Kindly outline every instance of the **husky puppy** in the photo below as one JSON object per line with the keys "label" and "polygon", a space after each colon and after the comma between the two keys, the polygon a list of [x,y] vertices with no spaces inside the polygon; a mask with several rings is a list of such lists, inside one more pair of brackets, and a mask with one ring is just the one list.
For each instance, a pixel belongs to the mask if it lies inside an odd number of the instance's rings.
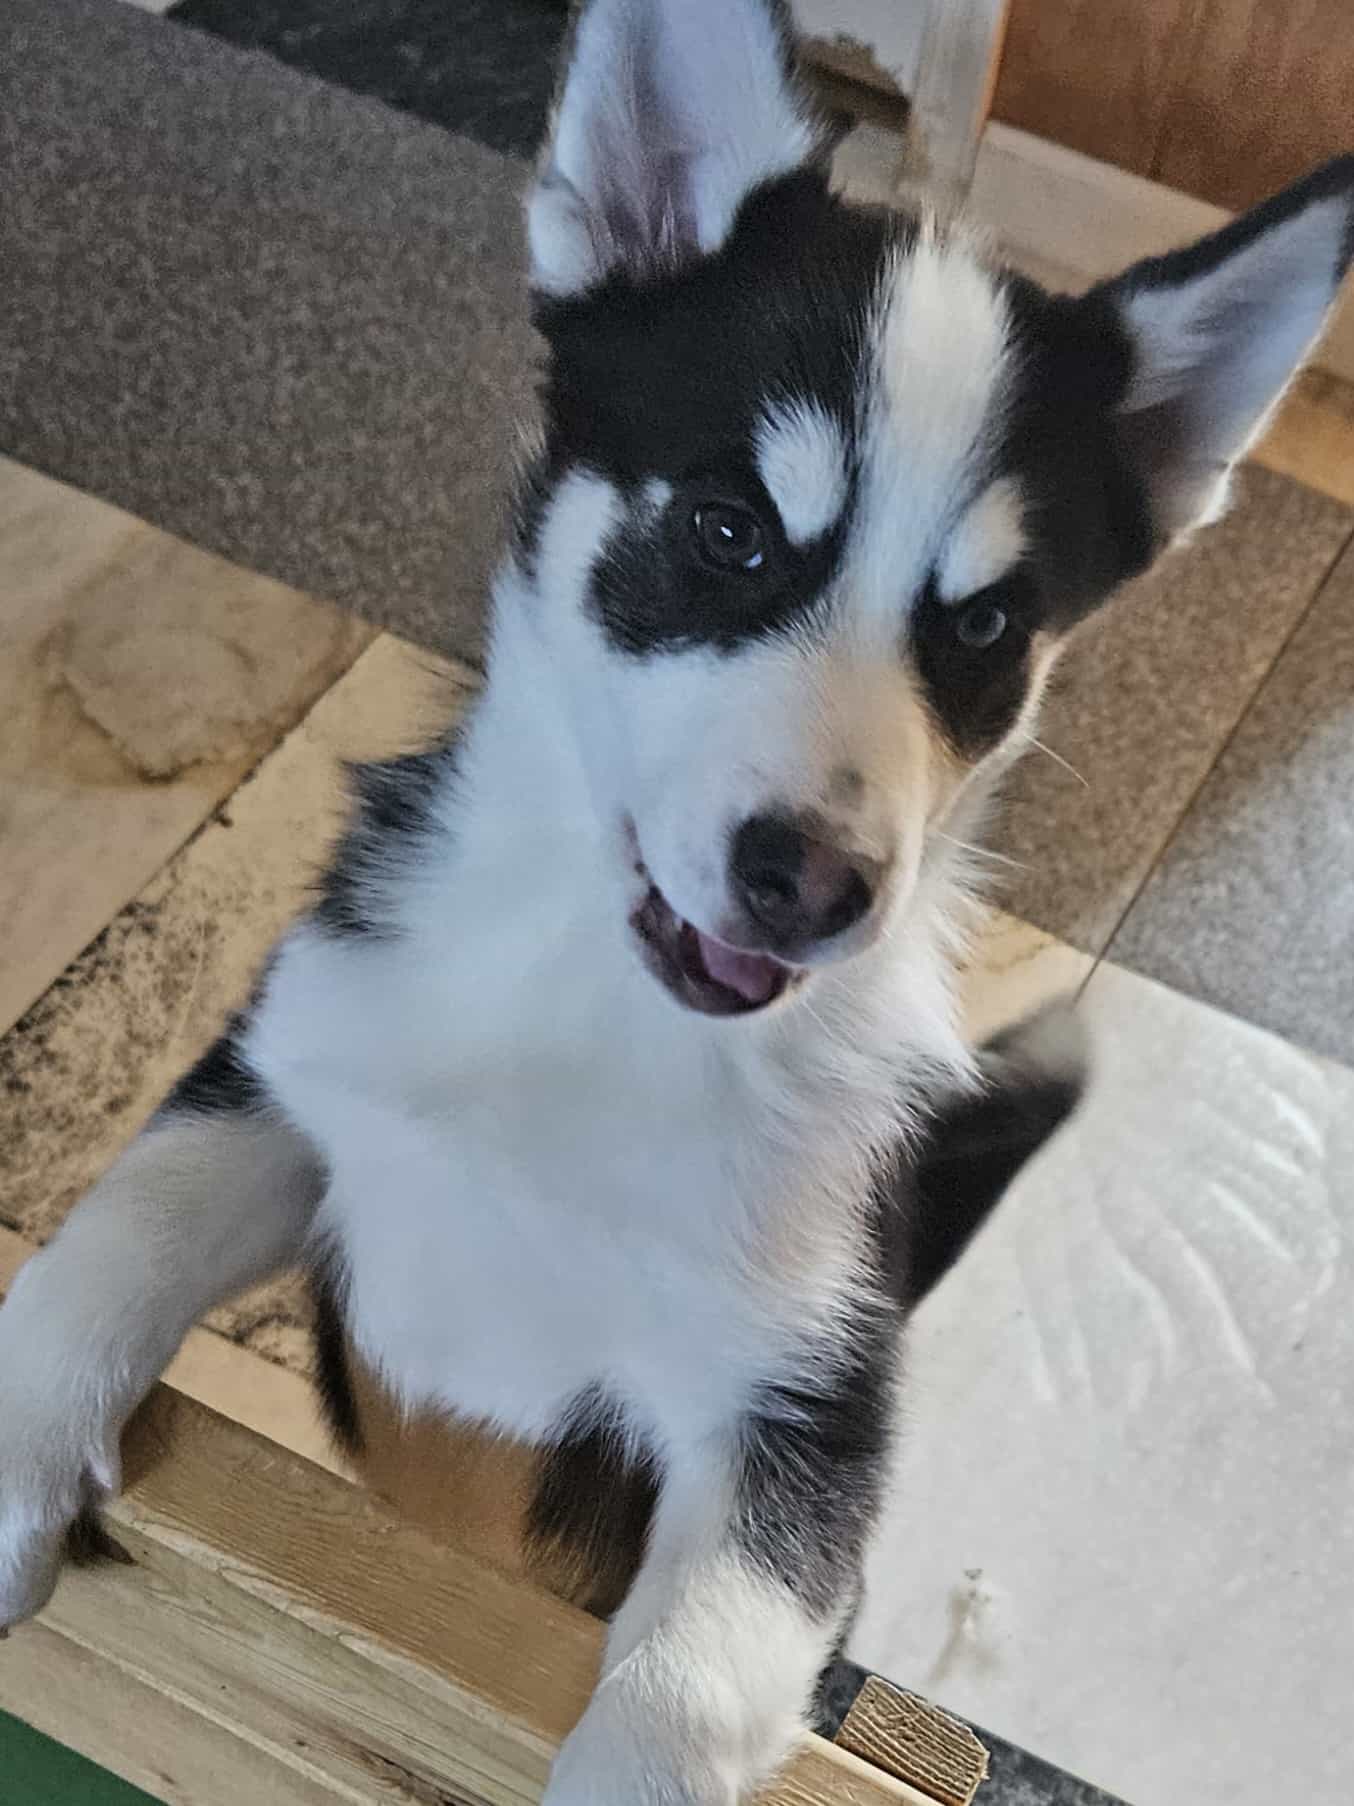
{"label": "husky puppy", "polygon": [[850,1620],[887,1464],[903,1320],[1076,1096],[1075,1061],[1047,1019],[975,1055],[960,1037],[954,990],[973,879],[966,861],[998,779],[1029,738],[1042,687],[1068,631],[1175,540],[1220,511],[1229,475],[1320,330],[1354,246],[1354,158],[1333,164],[1194,248],[1143,263],[1079,299],[1057,298],[988,262],[962,232],[906,213],[846,204],[828,186],[822,135],[795,82],[784,8],[767,0],[595,0],[584,10],[526,215],[536,316],[547,347],[542,431],[495,588],[488,682],[461,729],[426,752],[360,772],[354,816],[315,906],[280,942],[251,1004],[23,1274],[0,1315],[0,1622],[22,1620],[49,1597],[71,1521],[118,1482],[119,1430],[198,1316],[236,1290],[298,1260],[315,1276],[321,1375],[337,1432],[380,1487],[484,1554],[612,1617],[602,1683],[554,1766],[548,1806],[732,1806],[786,1757]]}

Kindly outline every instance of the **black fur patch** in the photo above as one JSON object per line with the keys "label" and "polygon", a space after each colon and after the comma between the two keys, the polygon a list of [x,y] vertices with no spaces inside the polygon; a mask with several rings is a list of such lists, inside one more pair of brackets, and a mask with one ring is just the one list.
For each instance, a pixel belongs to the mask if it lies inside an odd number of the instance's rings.
{"label": "black fur patch", "polygon": [[161,1114],[167,1116],[184,1113],[218,1116],[256,1112],[265,1107],[269,1096],[262,1082],[243,1057],[241,1042],[247,1019],[243,1014],[232,1018],[225,1031],[171,1091],[161,1106]]}
{"label": "black fur patch", "polygon": [[[838,1368],[815,1387],[768,1386],[742,1426],[743,1454],[739,1477],[735,1534],[740,1551],[788,1588],[811,1614],[823,1620],[854,1609],[865,1545],[877,1513],[891,1437],[893,1395],[901,1314],[885,1310],[857,1325]],[[842,1350],[824,1350],[829,1361]]]}
{"label": "black fur patch", "polygon": [[72,1565],[79,1568],[93,1567],[107,1563],[135,1566],[134,1559],[127,1550],[110,1532],[97,1506],[91,1502],[86,1502],[66,1532],[65,1558]]}
{"label": "black fur patch", "polygon": [[774,511],[756,475],[755,434],[769,401],[791,397],[814,401],[839,425],[850,458],[872,310],[893,249],[913,230],[907,221],[886,211],[846,206],[830,194],[821,173],[808,169],[764,186],[749,197],[721,249],[662,279],[645,281],[618,271],[581,299],[541,301],[536,312],[551,353],[544,400],[553,470],[587,467],[605,474],[633,499],[646,479],[663,478],[678,492],[672,506],[653,522],[634,509],[631,525],[610,545],[592,602],[612,642],[635,656],[695,643],[726,649],[798,619],[817,605],[840,551],[840,534],[803,549],[778,543],[773,568],[753,582],[703,575],[687,555],[691,506],[704,495],[744,501],[774,522]]}
{"label": "black fur patch", "polygon": [[1013,726],[1028,692],[1031,633],[1039,620],[1031,583],[1025,572],[1018,572],[982,592],[982,601],[1002,610],[1008,619],[1005,633],[989,648],[968,647],[957,633],[963,608],[941,600],[932,582],[913,613],[909,635],[927,700],[939,726],[959,752],[975,758],[997,743]]}
{"label": "black fur patch", "polygon": [[313,1312],[314,1366],[313,1376],[325,1416],[338,1447],[354,1458],[362,1453],[363,1439],[348,1359],[345,1299],[347,1281],[340,1257],[332,1250],[327,1250],[315,1261],[308,1276]]}
{"label": "black fur patch", "polygon": [[617,1408],[598,1387],[585,1393],[572,1405],[558,1440],[544,1452],[527,1523],[528,1539],[576,1562],[585,1579],[574,1601],[598,1616],[609,1616],[620,1606],[643,1560],[661,1478],[655,1457],[645,1452],[636,1457]]}
{"label": "black fur patch", "polygon": [[[750,464],[740,469],[728,458],[718,473],[698,474],[678,486],[670,504],[655,518],[647,519],[631,491],[631,517],[606,546],[593,575],[592,603],[613,644],[634,656],[698,645],[729,653],[749,641],[804,621],[818,605],[837,565],[844,542],[847,511],[833,527],[808,545],[792,546],[783,535],[774,504]],[[693,548],[695,510],[713,500],[734,501],[758,515],[767,539],[766,566],[753,574],[705,569]]]}
{"label": "black fur patch", "polygon": [[810,1711],[810,1727],[818,1735],[831,1742],[837,1736],[869,1676],[869,1672],[844,1656],[844,1638],[835,1653],[820,1675]]}
{"label": "black fur patch", "polygon": [[1133,350],[1116,310],[1099,294],[1080,300],[1049,296],[1032,283],[1012,274],[1003,280],[1011,321],[1011,354],[1002,411],[1003,431],[983,474],[986,481],[1012,477],[1021,501],[1025,548],[1019,567],[982,594],[1007,613],[1007,633],[987,650],[964,647],[955,631],[963,606],[928,586],[912,617],[910,636],[932,712],[957,751],[975,759],[999,741],[1014,723],[1028,691],[1030,642],[1039,631],[1062,634],[1148,565],[1157,546],[1146,485],[1122,436],[1117,413],[1132,374]]}
{"label": "black fur patch", "polygon": [[930,1121],[920,1153],[900,1155],[898,1166],[879,1192],[878,1230],[888,1285],[904,1308],[914,1309],[954,1265],[1023,1166],[1074,1111],[1082,1091],[1078,1079],[1007,1072],[995,1064],[988,1087],[977,1095],[949,1100]]}
{"label": "black fur patch", "polygon": [[1156,547],[1146,488],[1121,439],[1117,412],[1132,376],[1133,349],[1116,311],[1102,299],[1055,297],[1013,274],[1004,280],[1012,334],[1011,382],[1004,409],[1005,432],[991,475],[1014,475],[1023,504],[1023,524],[1028,543],[1022,574],[1027,624],[1062,632],[1104,601],[1118,585],[1146,567]]}
{"label": "black fur patch", "polygon": [[862,1318],[834,1352],[845,1360],[822,1386],[768,1387],[744,1426],[744,1455],[739,1487],[736,1533],[740,1548],[793,1591],[809,1611],[822,1618],[841,1613],[849,1620],[859,1583],[865,1545],[877,1512],[892,1432],[898,1341],[905,1316],[952,1265],[1019,1169],[1069,1114],[1081,1092],[1076,1080],[1022,1073],[1017,1058],[1006,1064],[1000,1037],[986,1055],[992,1082],[983,1095],[955,1100],[935,1115],[920,1154],[900,1150],[896,1171],[881,1189],[876,1224],[877,1256],[885,1291],[897,1305]]}
{"label": "black fur patch", "polygon": [[320,883],[313,919],[333,935],[388,937],[395,931],[390,908],[391,878],[397,878],[437,831],[433,802],[454,763],[456,742],[454,736],[428,750],[385,761],[350,767],[355,812]]}

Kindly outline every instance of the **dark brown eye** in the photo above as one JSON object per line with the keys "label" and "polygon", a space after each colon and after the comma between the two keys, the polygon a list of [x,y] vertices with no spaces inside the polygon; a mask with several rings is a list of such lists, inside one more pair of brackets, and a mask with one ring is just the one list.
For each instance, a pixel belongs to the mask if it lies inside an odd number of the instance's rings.
{"label": "dark brown eye", "polygon": [[976,600],[959,609],[954,617],[953,623],[955,635],[963,645],[973,650],[985,650],[995,645],[1005,634],[1008,624],[1007,612],[998,604],[991,601]]}
{"label": "dark brown eye", "polygon": [[766,564],[766,536],[761,522],[751,510],[733,503],[711,501],[697,506],[692,515],[692,529],[696,548],[703,562],[717,571],[755,574]]}

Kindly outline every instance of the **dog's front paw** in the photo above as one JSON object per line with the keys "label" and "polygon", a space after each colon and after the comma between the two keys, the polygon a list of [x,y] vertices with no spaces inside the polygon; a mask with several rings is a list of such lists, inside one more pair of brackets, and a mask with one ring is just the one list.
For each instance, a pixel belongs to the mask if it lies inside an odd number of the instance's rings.
{"label": "dog's front paw", "polygon": [[698,1699],[680,1689],[670,1691],[643,1673],[642,1663],[619,1671],[602,1684],[582,1719],[559,1751],[542,1806],[741,1806],[793,1748],[800,1726],[795,1715],[750,1713],[748,1703],[736,1689],[727,1697],[709,1678]]}
{"label": "dog's front paw", "polygon": [[0,1630],[33,1617],[49,1601],[61,1569],[72,1529],[93,1502],[116,1485],[116,1451],[94,1446],[52,1407],[45,1407],[16,1375],[0,1383]]}
{"label": "dog's front paw", "polygon": [[734,1806],[741,1794],[735,1778],[705,1752],[676,1746],[659,1732],[641,1744],[619,1718],[593,1706],[563,1745],[553,1768],[542,1806]]}

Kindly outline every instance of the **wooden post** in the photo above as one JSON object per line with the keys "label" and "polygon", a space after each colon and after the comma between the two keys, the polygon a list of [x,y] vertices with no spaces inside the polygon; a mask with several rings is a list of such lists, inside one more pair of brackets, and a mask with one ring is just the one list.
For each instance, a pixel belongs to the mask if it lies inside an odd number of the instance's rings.
{"label": "wooden post", "polygon": [[947,211],[962,204],[972,180],[980,141],[991,108],[1011,0],[929,0],[910,105],[905,156],[899,185]]}

